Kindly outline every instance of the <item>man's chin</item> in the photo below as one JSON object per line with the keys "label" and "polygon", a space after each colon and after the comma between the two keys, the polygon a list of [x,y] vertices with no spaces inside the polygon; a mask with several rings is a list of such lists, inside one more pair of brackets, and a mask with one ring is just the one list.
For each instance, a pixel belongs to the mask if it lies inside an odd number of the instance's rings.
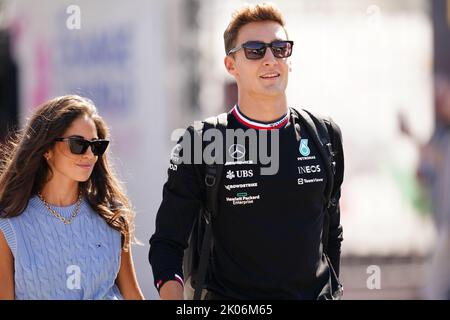
{"label": "man's chin", "polygon": [[267,96],[274,97],[282,96],[284,95],[286,90],[278,87],[266,87],[262,92],[262,94]]}

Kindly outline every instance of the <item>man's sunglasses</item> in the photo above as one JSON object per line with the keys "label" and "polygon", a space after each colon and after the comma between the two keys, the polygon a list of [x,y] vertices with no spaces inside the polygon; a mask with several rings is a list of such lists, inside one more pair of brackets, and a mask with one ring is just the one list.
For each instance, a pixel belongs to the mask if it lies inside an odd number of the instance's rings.
{"label": "man's sunglasses", "polygon": [[103,155],[109,145],[109,141],[104,139],[99,139],[91,141],[82,138],[76,137],[70,137],[66,138],[58,138],[54,141],[67,141],[69,145],[71,153],[78,155],[86,154],[85,153],[90,145],[92,152],[95,156],[99,156]]}
{"label": "man's sunglasses", "polygon": [[266,43],[259,41],[249,41],[245,43],[230,50],[227,55],[229,55],[238,51],[244,48],[244,52],[247,59],[253,60],[262,59],[265,55],[267,47],[269,47],[276,58],[286,58],[291,56],[294,42],[292,41],[276,40],[270,43]]}

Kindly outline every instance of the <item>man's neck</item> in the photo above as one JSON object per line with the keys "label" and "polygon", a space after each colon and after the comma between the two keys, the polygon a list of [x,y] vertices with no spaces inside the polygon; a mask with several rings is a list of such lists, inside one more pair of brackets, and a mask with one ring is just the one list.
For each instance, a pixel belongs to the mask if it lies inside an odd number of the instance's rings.
{"label": "man's neck", "polygon": [[265,122],[269,122],[274,121],[284,116],[288,111],[286,95],[282,96],[283,97],[272,99],[256,99],[248,97],[243,96],[239,96],[238,102],[239,110],[247,117],[257,121]]}

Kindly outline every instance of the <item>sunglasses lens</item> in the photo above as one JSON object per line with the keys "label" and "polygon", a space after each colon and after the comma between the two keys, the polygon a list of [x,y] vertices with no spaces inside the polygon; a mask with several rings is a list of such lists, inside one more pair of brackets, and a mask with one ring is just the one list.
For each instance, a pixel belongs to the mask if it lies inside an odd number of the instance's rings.
{"label": "sunglasses lens", "polygon": [[89,145],[90,144],[86,141],[79,139],[68,139],[69,143],[70,151],[74,154],[80,155],[85,153]]}
{"label": "sunglasses lens", "polygon": [[274,41],[271,47],[273,54],[276,58],[284,58],[289,57],[292,53],[292,45],[290,42],[286,41]]}
{"label": "sunglasses lens", "polygon": [[95,156],[99,156],[103,155],[107,148],[109,144],[109,141],[105,140],[100,140],[102,141],[94,141],[91,143],[91,147],[92,151]]}
{"label": "sunglasses lens", "polygon": [[266,51],[266,47],[264,43],[255,41],[251,41],[241,45],[244,49],[245,55],[247,59],[253,60],[260,59],[264,57]]}
{"label": "sunglasses lens", "polygon": [[[242,45],[245,53],[246,58],[252,60],[262,59],[266,52],[267,47],[265,43],[257,41],[250,41]],[[270,47],[274,56],[277,58],[286,58],[292,55],[292,41],[279,41],[275,41],[270,44]]]}

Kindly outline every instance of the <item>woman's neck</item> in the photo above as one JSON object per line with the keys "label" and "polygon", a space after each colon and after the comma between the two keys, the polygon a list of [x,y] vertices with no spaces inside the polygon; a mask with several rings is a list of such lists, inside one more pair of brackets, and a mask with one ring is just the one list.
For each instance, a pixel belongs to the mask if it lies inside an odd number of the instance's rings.
{"label": "woman's neck", "polygon": [[56,206],[69,206],[75,203],[79,196],[79,182],[75,181],[66,181],[53,178],[49,181],[48,181],[40,192],[44,199],[50,204]]}

